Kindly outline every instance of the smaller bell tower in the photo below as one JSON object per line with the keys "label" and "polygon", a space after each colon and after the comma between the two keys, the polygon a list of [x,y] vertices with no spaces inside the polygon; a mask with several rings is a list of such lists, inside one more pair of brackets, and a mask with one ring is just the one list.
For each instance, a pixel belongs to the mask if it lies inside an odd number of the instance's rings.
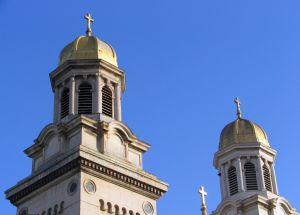
{"label": "smaller bell tower", "polygon": [[212,215],[265,215],[281,215],[290,214],[299,215],[287,200],[279,195],[277,186],[275,170],[275,160],[276,152],[270,145],[266,133],[260,126],[249,120],[242,118],[241,105],[240,99],[236,98],[235,101],[237,108],[237,119],[224,127],[220,136],[219,150],[215,153],[214,160],[214,167],[219,171],[221,194],[222,198],[221,202],[217,208]]}
{"label": "smaller bell tower", "polygon": [[22,180],[13,187],[6,191],[6,196],[17,208],[17,214],[22,215],[110,215],[157,215],[157,200],[168,190],[168,185],[153,175],[143,170],[143,154],[148,151],[150,145],[139,139],[126,124],[122,123],[121,100],[125,87],[125,72],[118,67],[116,51],[109,44],[92,35],[91,23],[94,21],[89,13],[84,17],[87,21],[86,35],[78,37],[64,48],[60,53],[58,66],[50,75],[51,86],[54,93],[54,122],[44,127],[32,145],[24,151],[32,160],[32,170],[31,175]]}

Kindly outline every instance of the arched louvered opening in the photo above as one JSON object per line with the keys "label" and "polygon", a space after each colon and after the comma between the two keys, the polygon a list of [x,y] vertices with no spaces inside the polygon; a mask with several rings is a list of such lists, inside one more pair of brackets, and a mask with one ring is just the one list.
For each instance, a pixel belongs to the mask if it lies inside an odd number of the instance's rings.
{"label": "arched louvered opening", "polygon": [[237,177],[236,168],[234,167],[230,167],[228,170],[228,174],[229,188],[230,194],[231,196],[237,193],[238,193],[238,184]]}
{"label": "arched louvered opening", "polygon": [[265,184],[265,189],[271,192],[272,192],[272,188],[271,177],[269,169],[265,164],[263,167],[264,182]]}
{"label": "arched louvered opening", "polygon": [[245,176],[246,186],[247,190],[258,190],[257,179],[256,174],[255,165],[250,162],[247,162],[244,166],[245,172]]}
{"label": "arched louvered opening", "polygon": [[113,105],[112,96],[112,92],[108,86],[104,86],[102,89],[102,113],[108,116],[112,117],[113,115]]}
{"label": "arched louvered opening", "polygon": [[61,119],[68,115],[69,113],[69,89],[65,88],[62,93],[61,96],[60,102],[61,106]]}
{"label": "arched louvered opening", "polygon": [[92,112],[92,86],[88,83],[83,83],[79,86],[78,101],[78,114],[91,114]]}

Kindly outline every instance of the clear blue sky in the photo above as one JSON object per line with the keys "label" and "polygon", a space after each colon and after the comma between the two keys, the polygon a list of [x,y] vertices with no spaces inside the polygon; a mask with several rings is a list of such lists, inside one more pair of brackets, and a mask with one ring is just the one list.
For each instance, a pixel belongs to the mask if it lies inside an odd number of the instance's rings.
{"label": "clear blue sky", "polygon": [[1,142],[2,152],[0,158],[1,177],[0,190],[2,194],[0,200],[1,214],[15,214],[15,210],[5,198],[3,192],[30,173],[31,169],[31,162],[22,151],[31,145],[43,127],[52,121],[53,99],[48,73],[56,68],[59,53],[63,47],[77,36],[84,34],[85,28],[84,13],[91,12],[95,19],[93,26],[94,34],[113,45],[117,52],[120,67],[125,70],[127,77],[127,88],[123,98],[123,112],[124,122],[129,125],[138,137],[152,145],[151,149],[144,157],[144,169],[155,174],[170,184],[170,191],[158,202],[158,211],[159,215],[182,214],[200,214],[200,201],[197,190],[200,185],[204,185],[209,193],[207,201],[209,211],[214,210],[220,200],[220,193],[218,175],[212,164],[214,152],[218,149],[219,134],[224,126],[235,119],[234,97],[239,96],[242,101],[242,110],[245,117],[261,125],[267,133],[271,144],[278,152],[276,167],[279,192],[291,202],[294,207],[300,209],[299,161],[300,135],[300,0],[253,0],[249,1],[231,0],[133,0],[129,1],[75,0],[64,1],[54,0],[49,1],[31,0],[24,1],[10,0],[0,0],[0,22],[1,26],[0,47],[1,82],[0,86],[1,106]]}

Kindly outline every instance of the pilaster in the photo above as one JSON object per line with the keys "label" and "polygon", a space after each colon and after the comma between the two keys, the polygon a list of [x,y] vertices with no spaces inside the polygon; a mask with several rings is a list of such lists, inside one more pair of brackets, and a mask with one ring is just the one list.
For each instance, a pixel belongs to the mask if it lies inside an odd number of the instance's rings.
{"label": "pilaster", "polygon": [[54,116],[54,122],[57,122],[59,119],[59,110],[57,109],[59,109],[58,105],[59,103],[58,99],[59,101],[59,94],[58,96],[59,91],[57,87],[55,87],[54,92],[54,113],[53,118]]}
{"label": "pilaster", "polygon": [[275,171],[274,164],[273,162],[269,164],[271,173],[271,177],[272,183],[273,192],[278,195],[279,194],[278,191],[276,176]]}
{"label": "pilaster", "polygon": [[70,114],[74,115],[75,113],[75,78],[73,75],[70,79],[70,89],[69,93],[70,91],[69,98],[70,102],[69,103],[69,114]]}
{"label": "pilaster", "polygon": [[257,156],[256,158],[257,170],[258,175],[257,173],[258,185],[258,190],[266,191],[265,186],[263,172],[262,167],[263,169],[263,165],[262,161],[261,156]]}
{"label": "pilaster", "polygon": [[237,164],[236,166],[237,170],[238,180],[239,192],[243,192],[245,191],[243,177],[243,173],[241,163],[241,159],[239,158],[237,158],[237,162],[236,160]]}

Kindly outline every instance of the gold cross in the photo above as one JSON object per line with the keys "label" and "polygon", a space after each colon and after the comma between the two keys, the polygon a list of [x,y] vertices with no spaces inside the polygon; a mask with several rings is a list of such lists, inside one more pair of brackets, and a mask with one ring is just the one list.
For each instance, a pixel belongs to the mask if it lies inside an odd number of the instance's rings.
{"label": "gold cross", "polygon": [[203,186],[201,186],[199,190],[200,191],[198,191],[201,196],[202,201],[202,205],[205,205],[205,198],[207,195],[207,191],[206,193]]}
{"label": "gold cross", "polygon": [[241,119],[242,118],[242,114],[240,106],[241,106],[241,102],[239,98],[237,96],[234,101],[236,103],[237,109],[237,113],[238,119]]}
{"label": "gold cross", "polygon": [[84,17],[87,21],[87,27],[86,34],[87,36],[91,36],[92,34],[91,23],[95,22],[94,21],[94,18],[93,20],[90,13],[87,13]]}

